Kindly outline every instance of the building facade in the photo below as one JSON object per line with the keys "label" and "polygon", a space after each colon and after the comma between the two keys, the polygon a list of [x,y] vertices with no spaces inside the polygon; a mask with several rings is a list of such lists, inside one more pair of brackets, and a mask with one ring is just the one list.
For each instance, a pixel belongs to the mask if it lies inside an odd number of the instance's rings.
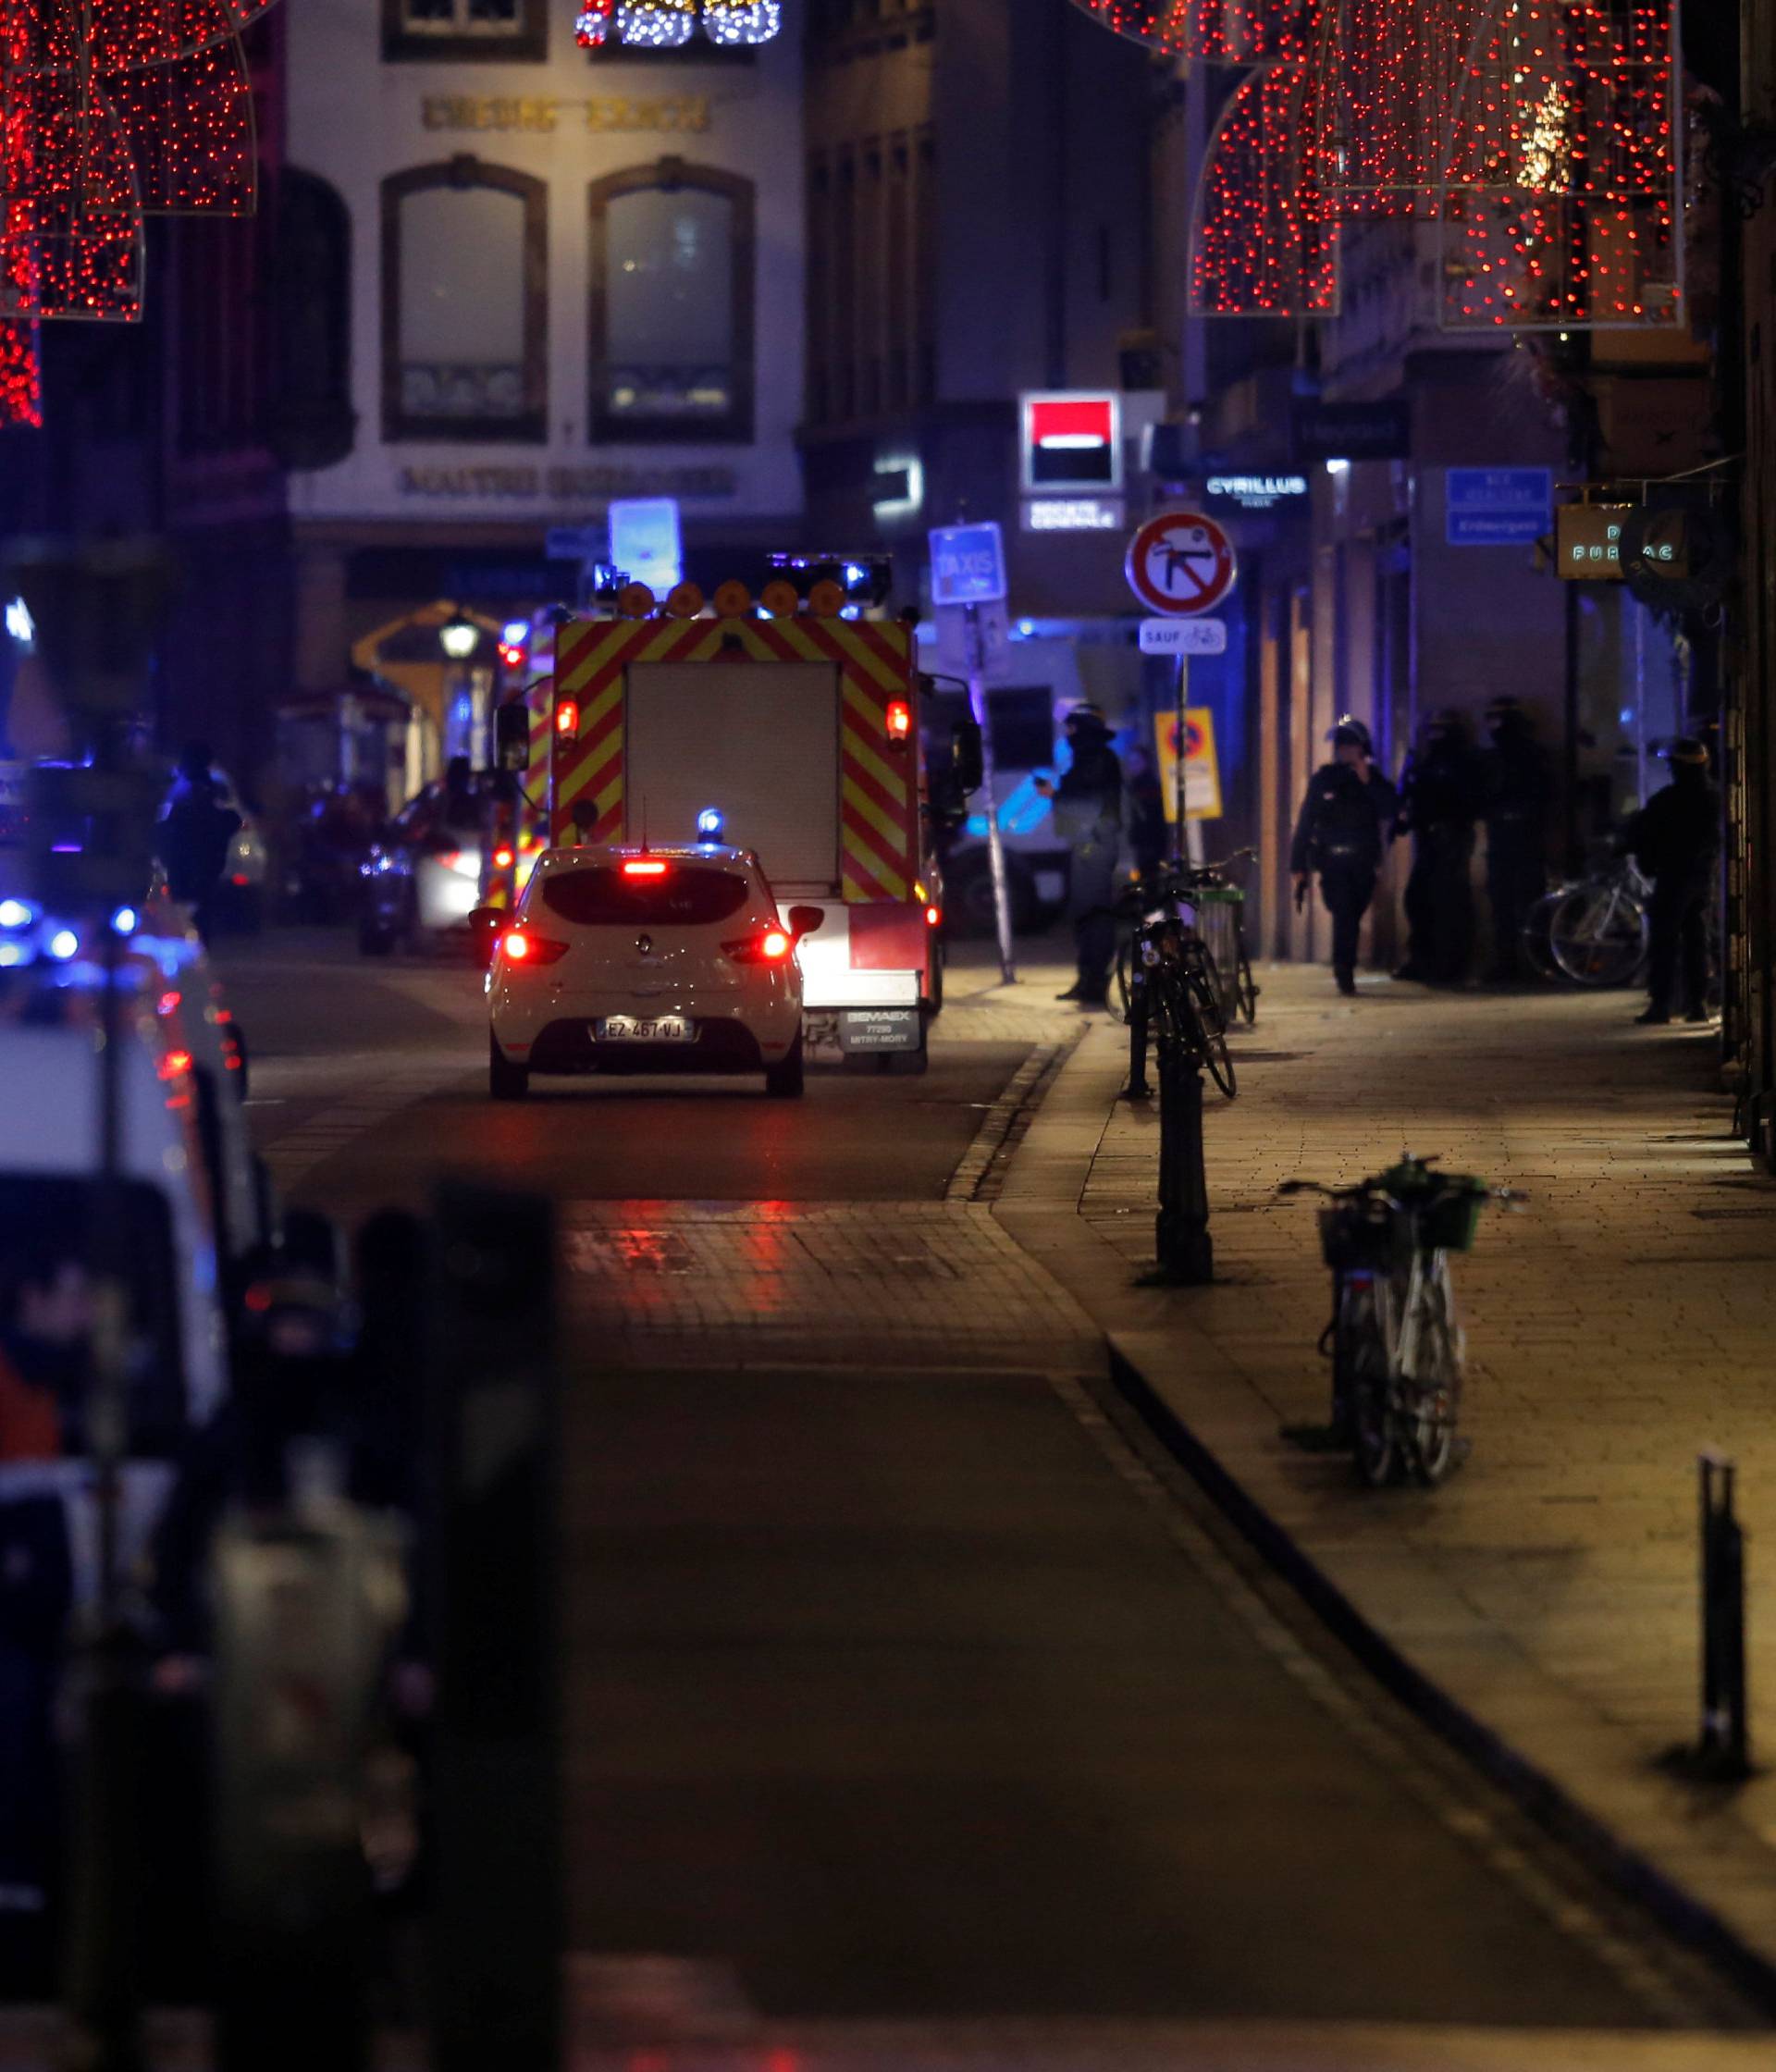
{"label": "building facade", "polygon": [[297,571],[296,687],[323,695],[355,663],[389,669],[450,746],[430,607],[454,604],[489,623],[576,594],[577,555],[549,555],[551,531],[600,525],[612,498],[671,497],[681,506],[688,572],[707,581],[762,570],[764,553],[800,537],[803,501],[794,438],[803,393],[801,49],[793,33],[756,49],[723,50],[700,38],[671,52],[576,45],[572,10],[539,0],[308,0],[290,11],[290,163],[315,191],[309,265],[334,284],[310,315],[320,352],[338,365],[338,397],[310,397],[311,450],[291,468],[288,501]]}

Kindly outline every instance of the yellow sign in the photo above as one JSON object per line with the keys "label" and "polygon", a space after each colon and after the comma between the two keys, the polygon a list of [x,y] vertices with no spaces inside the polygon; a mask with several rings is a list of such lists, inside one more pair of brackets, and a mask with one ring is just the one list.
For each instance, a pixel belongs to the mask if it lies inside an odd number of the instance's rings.
{"label": "yellow sign", "polygon": [[[1186,708],[1185,809],[1187,820],[1218,819],[1223,813],[1212,711],[1205,708]],[[1178,717],[1175,711],[1158,713],[1154,722],[1160,778],[1167,820],[1176,820]]]}
{"label": "yellow sign", "polygon": [[422,122],[427,130],[514,131],[551,134],[573,119],[592,133],[622,132],[700,133],[711,128],[711,105],[709,95],[683,94],[653,97],[598,96],[582,100],[549,96],[500,96],[446,94],[422,97]]}

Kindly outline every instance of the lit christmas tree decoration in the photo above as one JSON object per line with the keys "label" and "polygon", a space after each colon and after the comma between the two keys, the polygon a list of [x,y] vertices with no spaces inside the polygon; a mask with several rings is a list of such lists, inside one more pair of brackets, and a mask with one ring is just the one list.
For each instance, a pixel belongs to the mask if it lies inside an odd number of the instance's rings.
{"label": "lit christmas tree decoration", "polygon": [[780,31],[782,11],[780,0],[703,0],[702,20],[705,34],[713,43],[732,45],[758,44],[773,39]]}
{"label": "lit christmas tree decoration", "polygon": [[43,424],[40,364],[36,327],[31,323],[0,321],[0,429],[11,425],[40,428]]}
{"label": "lit christmas tree decoration", "polygon": [[1074,4],[1114,32],[1166,55],[1229,63],[1263,63],[1288,59],[1311,45],[1323,10],[1323,0],[1074,0]]}
{"label": "lit christmas tree decoration", "polygon": [[613,21],[615,0],[587,0],[587,4],[582,6],[576,18],[575,29],[575,42],[583,48],[598,48],[607,42]]}
{"label": "lit christmas tree decoration", "polygon": [[677,47],[689,41],[697,24],[697,0],[619,0],[618,17],[622,38],[625,43],[656,48]]}
{"label": "lit christmas tree decoration", "polygon": [[587,50],[604,47],[615,40],[643,47],[672,48],[686,44],[699,26],[709,42],[722,46],[758,45],[772,39],[781,31],[782,0],[582,0],[575,24],[575,41]]}

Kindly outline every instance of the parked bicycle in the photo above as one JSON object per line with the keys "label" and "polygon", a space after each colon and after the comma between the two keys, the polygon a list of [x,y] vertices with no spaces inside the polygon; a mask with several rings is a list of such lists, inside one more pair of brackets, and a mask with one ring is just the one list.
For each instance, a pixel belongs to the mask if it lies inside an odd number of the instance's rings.
{"label": "parked bicycle", "polygon": [[1215,864],[1183,867],[1177,875],[1189,888],[1186,900],[1193,910],[1194,928],[1203,942],[1223,981],[1222,1001],[1224,1018],[1229,1026],[1241,1018],[1249,1025],[1255,1022],[1258,989],[1254,981],[1243,928],[1244,889],[1239,879],[1245,866],[1256,858],[1256,848],[1246,847]]}
{"label": "parked bicycle", "polygon": [[1644,976],[1650,944],[1646,882],[1631,860],[1623,859],[1611,868],[1556,889],[1536,904],[1524,922],[1523,947],[1525,959],[1539,974],[1597,988],[1625,987]]}
{"label": "parked bicycle", "polygon": [[1113,1011],[1131,1028],[1129,1092],[1146,1092],[1145,1060],[1149,1034],[1153,1041],[1162,1072],[1174,1061],[1206,1070],[1227,1097],[1236,1097],[1236,1074],[1227,1042],[1226,986],[1210,950],[1185,916],[1190,895],[1189,872],[1174,872],[1128,887],[1114,908],[1119,921],[1133,925],[1119,947],[1112,1000]]}
{"label": "parked bicycle", "polygon": [[1471,1250],[1484,1203],[1522,1198],[1471,1175],[1438,1174],[1434,1159],[1408,1156],[1383,1173],[1344,1189],[1299,1178],[1281,1183],[1279,1193],[1315,1192],[1331,1204],[1318,1212],[1323,1255],[1332,1274],[1334,1314],[1321,1343],[1333,1360],[1333,1442],[1350,1447],[1361,1480],[1376,1488],[1410,1474],[1427,1486],[1442,1482],[1465,1450],[1457,1434],[1464,1370],[1465,1338],[1457,1320],[1449,1254]]}

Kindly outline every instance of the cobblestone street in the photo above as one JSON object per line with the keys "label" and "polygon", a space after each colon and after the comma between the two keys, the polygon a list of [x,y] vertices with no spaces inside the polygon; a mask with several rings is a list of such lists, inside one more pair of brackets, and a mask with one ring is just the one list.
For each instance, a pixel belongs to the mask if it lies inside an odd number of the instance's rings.
{"label": "cobblestone street", "polygon": [[[1776,1321],[1776,1187],[1753,1173],[1715,1080],[1713,1032],[1634,1029],[1631,995],[1437,993],[1369,979],[1355,1001],[1338,1000],[1323,971],[1279,967],[1265,972],[1258,1028],[1236,1040],[1240,1098],[1207,1102],[1204,1135],[1218,1282],[1196,1290],[1135,1289],[1136,1274],[1151,1261],[1158,1128],[1153,1108],[1116,1103],[1125,1064],[1121,1030],[1094,1029],[1038,1121],[1001,1211],[1114,1331],[1193,1432],[1361,1610],[1457,1699],[1759,1945],[1775,1955],[1776,1787],[1760,1778],[1734,1792],[1684,1788],[1650,1766],[1697,1726],[1696,1451],[1714,1445],[1736,1461],[1747,1528],[1753,1699],[1776,1688],[1776,1450],[1769,1351]],[[1486,1211],[1476,1249],[1456,1266],[1471,1365],[1463,1418],[1474,1457],[1442,1490],[1363,1493],[1344,1462],[1295,1450],[1279,1428],[1325,1421],[1328,1369],[1314,1351],[1329,1305],[1311,1204],[1276,1198],[1276,1182],[1297,1174],[1338,1183],[1381,1168],[1407,1148],[1526,1192],[1523,1214]],[[1069,1264],[1057,1214],[1069,1197],[1097,1241]]]}

